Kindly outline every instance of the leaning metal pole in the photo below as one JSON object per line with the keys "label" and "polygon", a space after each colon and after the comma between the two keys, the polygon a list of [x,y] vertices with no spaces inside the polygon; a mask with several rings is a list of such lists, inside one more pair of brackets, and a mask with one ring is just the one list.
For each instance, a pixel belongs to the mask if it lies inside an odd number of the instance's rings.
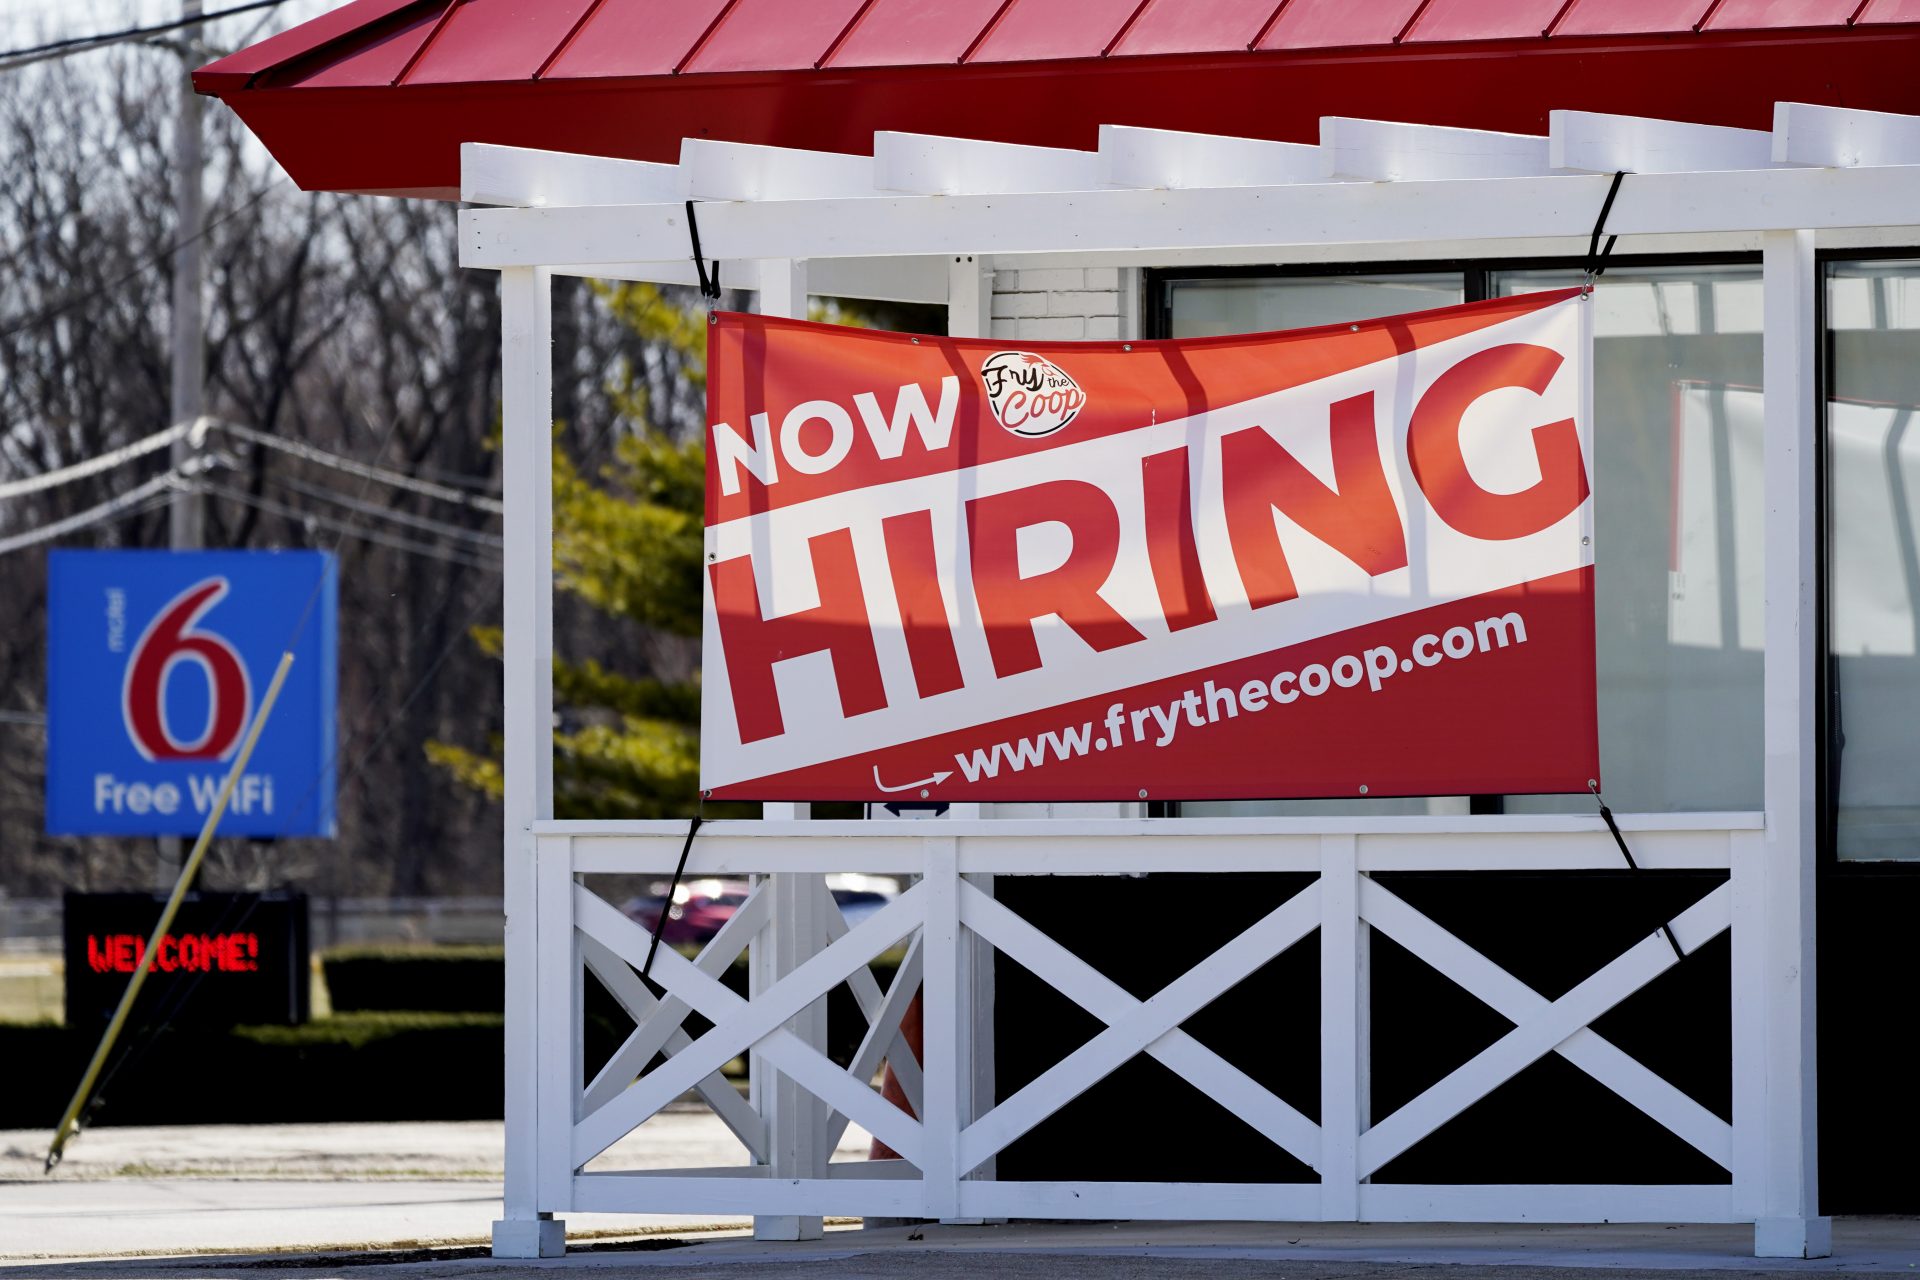
{"label": "leaning metal pole", "polygon": [[114,1014],[57,1129],[45,1161],[45,1172],[50,1173],[61,1158],[67,1143],[153,965],[160,942],[172,924],[205,855],[237,783],[244,772],[295,657],[290,650],[284,652],[249,731],[238,752],[195,843],[176,880],[169,899],[150,936]]}

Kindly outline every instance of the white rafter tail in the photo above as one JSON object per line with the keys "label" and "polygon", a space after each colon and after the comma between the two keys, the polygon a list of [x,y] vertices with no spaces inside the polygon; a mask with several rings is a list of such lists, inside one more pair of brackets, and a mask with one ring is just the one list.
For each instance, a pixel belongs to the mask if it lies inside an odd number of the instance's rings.
{"label": "white rafter tail", "polygon": [[1107,186],[1127,188],[1166,189],[1281,185],[1327,181],[1321,149],[1315,145],[1119,125],[1101,125],[1099,154],[1104,166]]}
{"label": "white rafter tail", "polygon": [[1524,177],[1551,173],[1548,138],[1541,136],[1330,116],[1320,118],[1320,144],[1325,174],[1328,178],[1379,181],[1433,180]]}
{"label": "white rafter tail", "polygon": [[1847,168],[1920,164],[1920,116],[1780,101],[1775,107],[1771,152],[1775,163],[1834,168]]}
{"label": "white rafter tail", "polygon": [[875,195],[871,157],[704,139],[687,138],[682,141],[679,166],[686,173],[687,199],[728,201],[739,200],[828,199]]}
{"label": "white rafter tail", "polygon": [[1556,171],[1587,173],[1666,173],[1696,171],[1766,169],[1773,165],[1773,138],[1769,132],[1631,116],[1557,109],[1549,115],[1549,161]]}
{"label": "white rafter tail", "polygon": [[686,177],[677,165],[472,142],[461,144],[461,199],[467,203],[503,206],[539,207],[649,204],[674,202],[686,199]]}
{"label": "white rafter tail", "polygon": [[880,130],[874,134],[874,184],[885,191],[922,195],[999,194],[1093,190],[1107,186],[1105,171],[1097,152]]}

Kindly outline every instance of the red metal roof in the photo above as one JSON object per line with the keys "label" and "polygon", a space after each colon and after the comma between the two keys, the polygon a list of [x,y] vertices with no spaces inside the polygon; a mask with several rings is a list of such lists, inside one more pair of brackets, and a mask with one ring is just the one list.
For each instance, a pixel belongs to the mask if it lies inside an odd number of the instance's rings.
{"label": "red metal roof", "polygon": [[452,195],[458,186],[458,143],[477,140],[670,162],[683,135],[865,153],[875,129],[898,129],[1048,145],[1093,147],[1099,123],[1120,123],[1313,142],[1320,115],[1335,114],[1544,133],[1547,111],[1560,106],[1766,129],[1776,99],[1920,113],[1920,0],[356,0],[335,11],[201,68],[194,82],[235,109],[304,188]]}

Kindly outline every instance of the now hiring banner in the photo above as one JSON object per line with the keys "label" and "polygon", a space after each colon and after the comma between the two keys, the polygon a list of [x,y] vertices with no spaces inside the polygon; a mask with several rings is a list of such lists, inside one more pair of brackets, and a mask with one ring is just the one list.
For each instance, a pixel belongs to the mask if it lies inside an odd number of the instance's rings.
{"label": "now hiring banner", "polygon": [[1116,800],[1580,792],[1599,779],[1595,697],[1589,303],[1573,289],[1310,330],[1186,341],[1028,344],[893,334],[726,313],[710,329],[702,786],[714,797],[757,799]]}

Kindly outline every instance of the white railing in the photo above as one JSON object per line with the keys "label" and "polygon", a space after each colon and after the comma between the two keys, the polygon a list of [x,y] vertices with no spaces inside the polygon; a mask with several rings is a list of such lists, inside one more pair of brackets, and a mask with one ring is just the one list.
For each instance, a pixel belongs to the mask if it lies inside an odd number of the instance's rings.
{"label": "white railing", "polygon": [[[1763,1212],[1768,1144],[1763,931],[1765,860],[1758,814],[1628,816],[1621,821],[1641,868],[1726,870],[1728,879],[1656,930],[1555,1000],[1539,994],[1372,879],[1380,871],[1620,869],[1621,854],[1597,818],[1545,816],[1370,819],[979,820],[707,823],[694,844],[687,875],[754,877],[752,897],[694,961],[662,945],[650,973],[662,1000],[639,978],[649,934],[581,881],[594,874],[670,875],[687,831],[681,823],[540,823],[535,826],[534,983],[514,988],[543,1046],[535,1089],[538,1210],[980,1219],[1008,1217],[1364,1221],[1756,1221]],[[1694,1185],[1408,1185],[1370,1181],[1385,1164],[1548,1053],[1557,1053],[1730,1172],[1730,1182]],[[1147,1053],[1319,1175],[1316,1183],[999,1182],[992,1175],[995,1155],[1135,1055]],[[1313,872],[1314,882],[1142,1001],[993,898],[993,876],[1175,872]],[[1514,1023],[1512,1031],[1397,1110],[1368,1122],[1368,928],[1385,934]],[[1725,1121],[1593,1031],[1594,1020],[1731,927],[1731,1007],[1700,1014],[1732,1019],[1733,1123]],[[1187,1019],[1253,971],[1318,932],[1321,1082],[1318,1124],[1180,1029]],[[1093,1039],[996,1104],[990,1072],[991,954],[1005,954],[1106,1024]],[[740,1167],[603,1171],[602,1152],[689,1091],[702,1096],[742,1143]],[[582,990],[591,970],[636,1021],[632,1034],[593,1080],[582,1083]],[[914,878],[913,885],[878,913],[849,930],[819,877],[844,870]],[[846,981],[870,1024],[850,1070],[826,1057],[825,995]],[[876,1135],[899,1160],[829,1160],[849,1120]],[[923,991],[924,1067],[901,1048],[899,1025],[914,989]],[[719,1073],[729,1059],[752,1053],[756,1084],[745,1098]],[[890,1060],[914,1114],[885,1101],[871,1082]],[[896,980],[883,992],[867,964],[906,941]],[[751,999],[734,994],[719,977],[743,953],[750,957]],[[693,1011],[714,1025],[696,1038],[682,1025]]]}

